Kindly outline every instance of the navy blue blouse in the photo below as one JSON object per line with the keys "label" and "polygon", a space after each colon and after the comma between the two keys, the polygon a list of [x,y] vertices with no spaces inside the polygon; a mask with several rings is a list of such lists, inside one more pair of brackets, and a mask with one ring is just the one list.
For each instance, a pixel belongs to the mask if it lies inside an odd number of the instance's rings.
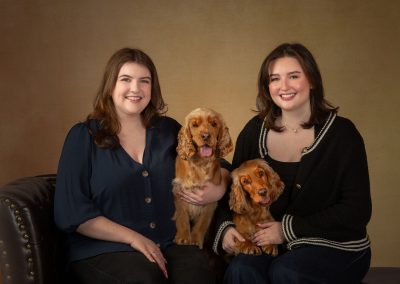
{"label": "navy blue blouse", "polygon": [[[70,261],[78,260],[109,252],[134,250],[127,244],[92,239],[75,232],[78,226],[87,220],[100,216],[104,216],[116,222],[140,233],[157,243],[163,248],[172,243],[175,233],[175,225],[171,218],[174,212],[174,207],[171,183],[175,175],[175,163],[177,140],[177,135],[181,125],[170,117],[161,117],[153,122],[152,126],[146,129],[146,142],[143,160],[143,164],[138,163],[129,156],[122,147],[111,149],[100,148],[94,144],[89,128],[86,124],[79,123],[72,127],[66,138],[59,163],[54,204],[55,222],[60,229],[68,233],[70,244]],[[99,128],[97,121],[91,121],[90,130],[95,131]]]}

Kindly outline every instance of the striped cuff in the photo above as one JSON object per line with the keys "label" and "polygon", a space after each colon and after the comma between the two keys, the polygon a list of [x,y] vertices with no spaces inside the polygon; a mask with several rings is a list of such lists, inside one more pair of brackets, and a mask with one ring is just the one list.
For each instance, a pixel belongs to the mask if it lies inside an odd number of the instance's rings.
{"label": "striped cuff", "polygon": [[220,226],[215,237],[212,248],[214,252],[218,255],[218,245],[220,241],[220,239],[222,235],[226,228],[230,226],[234,226],[235,224],[231,221],[224,221]]}
{"label": "striped cuff", "polygon": [[292,225],[293,216],[287,214],[283,216],[282,223],[282,227],[284,236],[287,242],[291,242],[297,239],[296,235],[295,235],[293,230]]}
{"label": "striped cuff", "polygon": [[370,247],[370,241],[367,235],[365,238],[358,240],[343,242],[339,242],[321,238],[301,238],[289,243],[287,247],[289,250],[306,245],[321,246],[328,247],[345,251],[361,251],[369,247]]}

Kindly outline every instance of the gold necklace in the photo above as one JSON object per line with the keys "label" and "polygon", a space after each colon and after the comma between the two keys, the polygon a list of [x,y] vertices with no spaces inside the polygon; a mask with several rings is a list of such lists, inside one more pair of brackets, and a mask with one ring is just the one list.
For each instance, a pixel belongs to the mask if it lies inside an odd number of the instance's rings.
{"label": "gold necklace", "polygon": [[299,130],[301,127],[296,128],[292,128],[285,124],[283,124],[284,129],[287,129],[291,131],[296,134],[297,134]]}

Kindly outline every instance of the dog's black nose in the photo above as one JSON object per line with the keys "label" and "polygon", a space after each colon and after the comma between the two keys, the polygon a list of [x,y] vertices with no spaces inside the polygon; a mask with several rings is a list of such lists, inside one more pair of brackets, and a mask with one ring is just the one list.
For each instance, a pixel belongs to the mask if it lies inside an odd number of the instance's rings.
{"label": "dog's black nose", "polygon": [[201,136],[204,141],[207,141],[209,139],[210,135],[209,133],[204,132],[200,134],[202,135]]}
{"label": "dog's black nose", "polygon": [[267,193],[267,189],[263,188],[265,189],[260,189],[258,192],[259,195],[261,196],[265,196]]}

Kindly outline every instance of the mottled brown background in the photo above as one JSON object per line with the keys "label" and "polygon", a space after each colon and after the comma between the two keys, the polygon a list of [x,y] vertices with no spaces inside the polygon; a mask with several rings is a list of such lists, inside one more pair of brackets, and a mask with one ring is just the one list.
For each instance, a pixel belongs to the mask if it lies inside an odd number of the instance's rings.
{"label": "mottled brown background", "polygon": [[223,114],[235,140],[239,132],[252,115],[256,93],[256,79],[260,64],[269,51],[280,43],[297,41],[306,45],[314,54],[322,71],[328,99],[340,107],[340,113],[355,122],[365,141],[369,161],[373,207],[373,215],[369,228],[373,252],[372,266],[400,266],[399,185],[400,171],[398,166],[400,141],[398,116],[400,103],[399,86],[396,82],[399,78],[400,48],[399,2],[389,0],[373,1],[345,0],[215,1],[211,0],[185,1],[82,0],[78,1],[28,0],[0,0],[0,185],[20,177],[56,172],[60,152],[66,133],[73,124],[85,118],[89,111],[106,62],[112,53],[123,46],[138,47],[150,54],[158,69],[163,93],[169,108],[168,114],[181,122],[186,113],[199,106],[207,106],[215,109]]}

